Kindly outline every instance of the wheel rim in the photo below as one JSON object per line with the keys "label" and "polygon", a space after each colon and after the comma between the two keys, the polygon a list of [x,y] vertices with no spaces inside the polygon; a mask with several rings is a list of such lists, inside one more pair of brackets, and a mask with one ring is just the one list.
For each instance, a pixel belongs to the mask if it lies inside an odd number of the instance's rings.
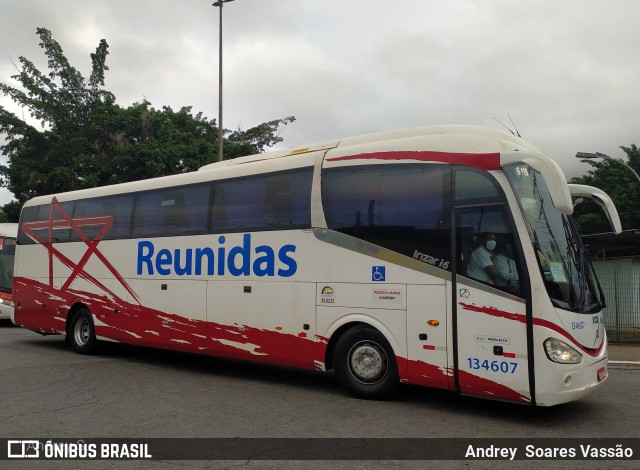
{"label": "wheel rim", "polygon": [[383,348],[377,344],[368,341],[358,343],[351,348],[348,357],[349,369],[356,380],[369,384],[378,382],[383,378],[387,370],[387,357]]}
{"label": "wheel rim", "polygon": [[90,324],[88,319],[83,317],[78,320],[75,324],[74,331],[74,338],[77,345],[83,346],[89,342],[91,330]]}

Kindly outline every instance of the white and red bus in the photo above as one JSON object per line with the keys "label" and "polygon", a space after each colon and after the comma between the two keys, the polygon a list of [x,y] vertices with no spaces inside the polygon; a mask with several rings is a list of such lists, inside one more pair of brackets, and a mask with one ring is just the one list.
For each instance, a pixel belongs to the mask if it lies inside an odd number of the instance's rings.
{"label": "white and red bus", "polygon": [[[523,139],[499,131],[469,126],[439,126],[348,138],[309,147],[271,152],[208,165],[196,172],[34,198],[22,208],[14,277],[15,323],[39,333],[65,335],[76,353],[91,353],[102,340],[336,372],[337,379],[358,397],[385,398],[402,382],[445,389],[461,394],[546,406],[575,400],[595,390],[607,376],[607,341],[602,319],[603,295],[570,217],[572,206],[570,189],[559,166]],[[484,276],[475,275],[471,265],[479,252],[485,260],[508,254],[511,275],[503,280],[495,266],[483,266]],[[599,192],[599,198],[619,231],[619,219],[607,196]],[[574,187],[581,195],[597,193],[594,187]]]}
{"label": "white and red bus", "polygon": [[12,293],[13,275],[16,240],[18,228],[18,224],[14,223],[0,223],[0,319],[5,320],[10,319],[13,313],[13,302]]}

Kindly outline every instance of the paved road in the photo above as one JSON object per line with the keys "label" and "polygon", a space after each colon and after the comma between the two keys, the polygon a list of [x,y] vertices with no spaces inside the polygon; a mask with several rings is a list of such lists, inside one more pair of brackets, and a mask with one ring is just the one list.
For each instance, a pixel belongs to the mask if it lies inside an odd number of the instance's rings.
{"label": "paved road", "polygon": [[[611,370],[609,380],[599,392],[580,401],[554,408],[533,409],[525,406],[460,397],[447,392],[407,386],[391,401],[375,402],[353,399],[340,388],[331,374],[252,364],[244,362],[110,344],[99,356],[81,356],[68,351],[62,337],[46,337],[6,324],[0,324],[0,437],[144,438],[167,437],[462,437],[579,437],[640,437],[638,394],[640,387],[640,370]],[[234,464],[190,462],[190,468],[235,468]],[[393,468],[421,468],[416,462],[395,462]],[[252,463],[251,468],[279,467],[276,462]],[[474,462],[474,467],[496,468],[497,462]],[[371,468],[365,463],[350,462],[350,468]],[[599,468],[596,462],[582,462],[581,468]],[[102,462],[103,468],[114,468],[117,463]],[[319,468],[317,463],[304,463],[309,468]],[[156,462],[145,468],[157,468],[162,462]],[[188,464],[172,462],[166,468]],[[449,461],[441,466],[459,467]],[[58,468],[69,467],[60,462]]]}

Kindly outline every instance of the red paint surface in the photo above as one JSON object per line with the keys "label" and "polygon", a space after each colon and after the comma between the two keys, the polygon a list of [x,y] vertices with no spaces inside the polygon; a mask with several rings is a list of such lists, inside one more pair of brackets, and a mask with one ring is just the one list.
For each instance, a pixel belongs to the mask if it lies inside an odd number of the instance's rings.
{"label": "red paint surface", "polygon": [[[550,321],[534,317],[533,324],[539,326],[547,328],[564,337],[571,341],[576,346],[586,354],[593,357],[597,357],[606,343],[602,341],[598,349],[587,348],[583,346],[570,334],[562,327]],[[476,305],[463,303],[458,303],[464,310],[482,313],[519,322],[525,324],[526,322],[526,316],[523,314],[519,314],[500,310],[494,307],[490,307],[484,306],[480,307]]]}
{"label": "red paint surface", "polygon": [[67,312],[74,303],[81,302],[87,306],[97,320],[95,327],[97,336],[126,343],[200,353],[308,368],[316,368],[323,363],[327,344],[323,337],[310,338],[243,325],[242,332],[238,327],[190,319],[174,314],[160,311],[127,302],[114,296],[100,295],[71,290],[64,292],[39,282],[22,278],[14,278],[16,295],[21,299],[20,306],[15,311],[16,322],[35,331],[64,334]]}
{"label": "red paint surface", "polygon": [[442,368],[435,365],[419,361],[402,358],[398,357],[398,366],[407,371],[406,382],[418,385],[449,390],[454,388],[453,383],[453,374],[450,368]]}
{"label": "red paint surface", "polygon": [[[466,371],[460,370],[459,373],[460,392],[465,394],[519,402],[530,402],[530,398],[504,385],[488,379],[478,376]],[[452,390],[455,388],[454,377],[452,368],[443,368],[439,367],[419,361],[407,361],[402,358],[402,363],[406,363],[409,373],[408,379],[410,383],[436,388]]]}
{"label": "red paint surface", "polygon": [[[71,290],[64,293],[43,283],[23,278],[15,278],[16,295],[22,300],[15,313],[17,323],[36,331],[64,334],[67,310],[76,302],[83,302],[97,319],[96,332],[98,336],[125,343],[270,363],[313,369],[322,369],[329,339],[319,335],[308,339],[305,332],[290,334],[245,326],[242,332],[238,327],[191,319],[130,303],[109,295],[100,295]],[[397,357],[400,379],[404,382],[450,390],[454,388],[452,368],[443,368],[420,361]],[[461,371],[462,393],[525,402],[527,398],[501,384]]]}
{"label": "red paint surface", "polygon": [[472,374],[466,371],[460,370],[459,372],[460,392],[466,394],[522,402],[530,402],[530,398],[515,391],[506,386],[490,380]]}
{"label": "red paint surface", "polygon": [[428,162],[438,162],[471,166],[485,170],[495,170],[500,168],[500,153],[455,153],[431,151],[395,151],[393,152],[383,152],[367,153],[329,158],[326,160],[332,162],[337,161],[368,160],[404,161],[409,160]]}
{"label": "red paint surface", "polygon": [[[72,218],[54,196],[50,206],[49,219],[22,223],[20,228],[24,233],[46,249],[49,263],[49,286],[53,287],[54,272],[53,267],[53,260],[54,256],[72,272],[60,289],[65,292],[78,276],[95,285],[105,292],[114,295],[111,291],[83,268],[92,256],[96,256],[133,298],[139,301],[137,295],[119,273],[97,247],[113,224],[113,216],[108,216]],[[63,254],[51,243],[46,242],[53,239],[53,229],[70,229],[86,244],[87,248],[80,260],[76,264]],[[91,241],[81,228],[95,226],[102,227]],[[48,236],[46,241],[39,237],[36,230],[47,229]]]}

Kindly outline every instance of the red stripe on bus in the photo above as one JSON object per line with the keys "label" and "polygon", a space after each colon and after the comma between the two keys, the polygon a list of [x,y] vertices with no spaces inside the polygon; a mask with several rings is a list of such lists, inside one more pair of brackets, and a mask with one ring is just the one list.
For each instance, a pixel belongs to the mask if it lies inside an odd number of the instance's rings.
{"label": "red stripe on bus", "polygon": [[409,160],[431,162],[438,162],[471,166],[485,170],[495,170],[500,168],[500,153],[457,153],[430,151],[393,151],[391,152],[377,152],[343,156],[339,157],[328,158],[327,161],[333,162],[359,160],[375,160],[396,161]]}
{"label": "red stripe on bus", "polygon": [[503,352],[503,357],[508,358],[514,358],[516,357],[515,353],[509,353]]}
{"label": "red stripe on bus", "polygon": [[503,384],[498,383],[488,379],[477,376],[463,370],[459,370],[460,393],[465,394],[504,399],[520,402],[531,403],[530,397],[525,396]]}
{"label": "red stripe on bus", "polygon": [[[602,341],[600,345],[597,349],[584,347],[571,335],[561,327],[547,320],[537,318],[533,318],[533,325],[540,326],[547,328],[568,339],[576,345],[580,349],[589,356],[596,357],[599,355],[606,341]],[[477,312],[520,322],[524,324],[526,323],[526,316],[523,314],[519,314],[500,310],[494,307],[478,306],[470,304],[460,303],[460,305],[464,310]]]}
{"label": "red stripe on bus", "polygon": [[428,350],[434,350],[436,349],[434,345],[423,345],[423,349]]}

